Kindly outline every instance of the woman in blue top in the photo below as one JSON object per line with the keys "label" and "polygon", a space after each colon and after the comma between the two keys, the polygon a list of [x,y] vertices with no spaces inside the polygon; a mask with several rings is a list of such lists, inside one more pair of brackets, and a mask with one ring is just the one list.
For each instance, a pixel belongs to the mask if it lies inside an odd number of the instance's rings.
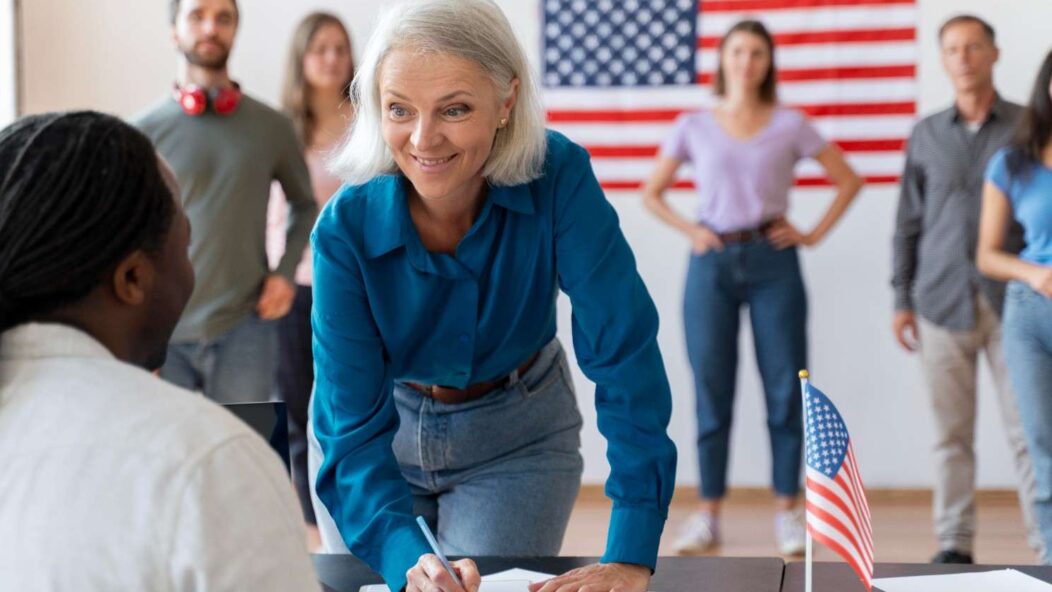
{"label": "woman in blue top", "polygon": [[[1003,342],[1005,360],[1017,399],[1027,445],[1033,462],[1037,489],[1034,511],[1045,546],[1044,563],[1052,563],[1052,407],[1052,55],[1051,51],[1043,62],[1014,142],[993,157],[987,166],[976,264],[983,273],[997,280],[1008,281],[1003,323]],[[1013,218],[1023,226],[1026,248],[1017,256],[1003,250],[1008,227]]]}
{"label": "woman in blue top", "polygon": [[[435,0],[402,4],[382,18],[366,49],[352,88],[357,121],[334,166],[348,184],[329,202],[314,231],[314,345],[316,380],[312,408],[319,523],[327,551],[345,546],[382,575],[391,589],[461,591],[432,554],[413,517],[419,513],[435,527],[442,550],[453,555],[557,555],[580,481],[579,432],[582,424],[564,355],[556,336],[556,298],[561,288],[573,306],[574,349],[583,372],[595,382],[599,429],[607,439],[611,471],[606,490],[614,502],[606,551],[600,563],[535,586],[534,590],[646,591],[674,484],[675,448],[666,433],[672,399],[656,339],[658,318],[612,208],[603,196],[584,149],[543,128],[543,115],[526,58],[501,10],[489,0]],[[480,581],[473,562],[456,563],[467,590]]]}

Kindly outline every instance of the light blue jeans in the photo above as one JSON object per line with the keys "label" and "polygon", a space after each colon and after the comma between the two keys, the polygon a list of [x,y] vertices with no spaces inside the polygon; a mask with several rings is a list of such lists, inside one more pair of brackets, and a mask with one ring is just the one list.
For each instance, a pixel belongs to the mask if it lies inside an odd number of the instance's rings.
{"label": "light blue jeans", "polygon": [[214,340],[169,343],[166,361],[160,371],[160,378],[189,390],[202,392],[206,397],[222,404],[270,401],[275,380],[278,348],[276,321],[261,320],[253,311],[231,329]]}
{"label": "light blue jeans", "polygon": [[1021,282],[1011,282],[1007,289],[1003,325],[1003,342],[1006,364],[1018,402],[1019,413],[1036,480],[1036,489],[1034,513],[1043,539],[1045,551],[1041,561],[1046,564],[1052,563],[1049,555],[1052,550],[1052,301]]}
{"label": "light blue jeans", "polygon": [[[556,339],[545,346],[530,369],[520,377],[513,374],[508,385],[477,400],[457,405],[445,405],[396,383],[394,395],[401,423],[391,446],[414,496],[414,512],[427,519],[445,553],[468,556],[557,556],[581,482],[583,463],[579,450],[582,423],[564,351]],[[323,541],[323,552],[348,553],[347,547],[314,489],[322,454],[311,427],[309,432],[312,497]]]}

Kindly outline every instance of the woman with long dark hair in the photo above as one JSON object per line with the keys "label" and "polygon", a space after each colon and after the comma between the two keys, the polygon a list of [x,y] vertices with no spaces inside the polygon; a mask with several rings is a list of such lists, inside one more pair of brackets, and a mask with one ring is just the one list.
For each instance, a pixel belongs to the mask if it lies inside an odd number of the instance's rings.
{"label": "woman with long dark hair", "polygon": [[[1049,551],[1052,547],[1052,391],[1052,55],[1050,51],[1041,66],[1015,140],[991,159],[986,171],[977,259],[978,268],[993,279],[1008,281],[1003,324],[1003,343],[1006,364],[1015,392],[1037,484],[1035,515],[1045,546],[1044,563],[1052,563]],[[1026,247],[1018,256],[1004,250],[1008,227],[1014,218],[1023,227]]]}
{"label": "woman with long dark hair", "polygon": [[[306,16],[296,28],[290,48],[282,97],[282,108],[291,118],[305,150],[304,156],[309,168],[315,197],[320,209],[339,188],[340,180],[328,172],[324,161],[346,132],[352,114],[347,92],[354,70],[350,37],[344,24],[334,14],[315,12]],[[289,414],[290,454],[293,476],[310,536],[309,544],[316,546],[320,544],[307,481],[306,430],[308,404],[314,380],[310,322],[313,277],[309,246],[295,272],[296,294],[290,313],[278,320],[279,354],[276,386],[278,398],[286,402]],[[274,265],[284,252],[285,223],[287,203],[276,184],[269,207],[268,253]]]}
{"label": "woman with long dark hair", "polygon": [[[693,247],[686,282],[684,316],[688,355],[695,377],[701,504],[674,544],[678,553],[704,552],[720,542],[719,513],[725,490],[737,362],[740,308],[749,308],[757,360],[765,392],[772,453],[772,478],[776,499],[775,534],[782,554],[801,553],[804,539],[802,513],[796,509],[802,453],[801,397],[796,374],[807,365],[806,296],[796,246],[814,247],[825,237],[849,206],[863,184],[836,147],[822,138],[801,113],[777,103],[773,40],[761,22],[746,20],[734,25],[721,40],[713,92],[720,101],[712,109],[682,115],[661,149],[656,167],[643,192],[648,209],[689,239]],[[837,196],[813,231],[803,232],[785,218],[795,163],[806,158],[815,158],[837,188]],[[662,194],[674,184],[677,170],[685,163],[692,163],[699,198],[695,212],[689,219],[670,208]]]}

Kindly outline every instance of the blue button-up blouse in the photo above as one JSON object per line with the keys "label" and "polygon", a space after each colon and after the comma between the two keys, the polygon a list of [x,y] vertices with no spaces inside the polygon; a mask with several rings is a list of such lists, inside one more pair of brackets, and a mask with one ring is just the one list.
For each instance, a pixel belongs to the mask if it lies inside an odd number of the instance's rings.
{"label": "blue button-up blouse", "polygon": [[676,450],[666,432],[671,410],[670,390],[657,342],[658,316],[618,222],[593,173],[585,150],[551,131],[542,177],[529,183],[510,187],[490,187],[483,209],[453,255],[429,252],[422,243],[409,214],[403,176],[381,176],[361,186],[346,186],[327,204],[313,232],[314,272],[313,344],[316,370],[312,426],[325,456],[315,486],[351,551],[381,574],[394,591],[405,585],[405,572],[430,549],[414,521],[410,488],[401,475],[391,447],[399,422],[392,394],[394,380],[462,387],[508,374],[556,335],[556,296],[561,288],[572,301],[574,350],[583,373],[594,382],[599,429],[608,441],[609,476],[605,490],[614,503],[604,561],[633,563],[653,567],[674,484]]}

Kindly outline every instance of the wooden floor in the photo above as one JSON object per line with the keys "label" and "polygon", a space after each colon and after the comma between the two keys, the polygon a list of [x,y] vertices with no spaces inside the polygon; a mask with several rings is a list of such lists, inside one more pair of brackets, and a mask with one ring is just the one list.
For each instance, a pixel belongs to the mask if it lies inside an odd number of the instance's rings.
{"label": "wooden floor", "polygon": [[[922,493],[872,495],[871,503],[876,561],[881,562],[927,562],[937,550],[932,533],[931,507],[928,496]],[[988,564],[1035,564],[1036,558],[1027,545],[1019,509],[1014,497],[1008,491],[981,496],[978,506],[978,533],[975,546],[976,561]],[[722,521],[723,545],[712,555],[733,556],[778,556],[773,537],[773,508],[765,496],[751,493],[729,495]],[[575,507],[561,553],[566,556],[599,556],[604,548],[610,505],[596,492],[584,491]],[[671,543],[680,525],[694,508],[688,497],[676,493],[660,548],[660,555],[673,555]],[[815,549],[816,560],[836,560],[835,555],[816,544]]]}

